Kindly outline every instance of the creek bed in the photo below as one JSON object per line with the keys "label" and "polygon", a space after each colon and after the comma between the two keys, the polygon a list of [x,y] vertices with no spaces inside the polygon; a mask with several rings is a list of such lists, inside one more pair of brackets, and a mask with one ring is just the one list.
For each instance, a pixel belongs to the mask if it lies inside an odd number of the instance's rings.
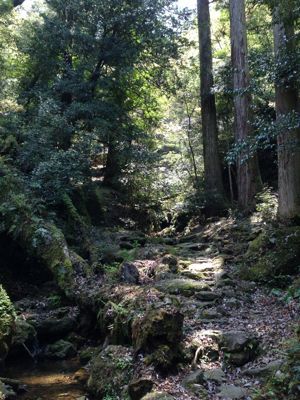
{"label": "creek bed", "polygon": [[11,378],[18,380],[24,385],[26,385],[26,392],[18,395],[16,399],[29,400],[81,400],[88,399],[83,386],[74,380],[74,374],[80,367],[79,361],[76,359],[57,361],[48,360],[36,363],[25,360],[15,360],[9,363],[5,369],[5,376]]}

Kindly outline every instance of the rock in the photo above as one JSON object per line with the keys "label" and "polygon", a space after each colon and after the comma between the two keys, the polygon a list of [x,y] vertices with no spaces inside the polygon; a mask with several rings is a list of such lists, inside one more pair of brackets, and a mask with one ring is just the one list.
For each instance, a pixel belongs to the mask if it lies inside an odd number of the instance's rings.
{"label": "rock", "polygon": [[73,377],[76,381],[82,384],[86,384],[89,378],[89,373],[85,368],[81,368],[77,371],[76,371]]}
{"label": "rock", "polygon": [[245,389],[237,386],[231,385],[227,385],[223,384],[225,385],[221,385],[220,389],[221,391],[216,395],[219,397],[223,400],[236,400],[244,398],[248,395],[248,391]]}
{"label": "rock", "polygon": [[204,373],[203,375],[203,370],[199,369],[195,371],[186,376],[183,380],[182,383],[183,386],[188,389],[194,384],[199,384],[203,383],[203,379]]}
{"label": "rock", "polygon": [[150,378],[141,377],[141,378],[136,379],[129,383],[128,392],[132,400],[139,400],[144,396],[151,391],[154,385],[154,381]]}
{"label": "rock", "polygon": [[206,309],[202,311],[202,313],[201,317],[208,320],[221,319],[222,317],[222,315],[214,308],[209,308],[211,309]]}
{"label": "rock", "polygon": [[241,302],[238,300],[234,298],[228,298],[230,299],[226,299],[225,305],[227,305],[225,306],[231,309],[238,308],[241,306]]}
{"label": "rock", "polygon": [[200,384],[191,384],[188,389],[191,392],[196,395],[198,399],[204,400],[208,400],[209,399],[209,395],[207,389],[206,389]]}
{"label": "rock", "polygon": [[241,274],[244,279],[263,282],[274,285],[274,287],[278,287],[283,284],[283,276],[292,275],[298,271],[300,254],[300,226],[281,226],[277,228],[271,227],[264,230],[252,241],[249,244],[248,250],[244,257]]}
{"label": "rock", "polygon": [[225,378],[225,374],[221,368],[212,368],[214,369],[206,370],[205,369],[203,376],[204,380],[209,381],[213,381],[218,383],[222,383],[223,382]]}
{"label": "rock", "polygon": [[55,310],[50,310],[50,311],[41,313],[37,311],[31,313],[28,317],[27,322],[31,324],[35,329],[37,333],[38,338],[54,340],[65,336],[76,329],[79,316],[79,307],[62,307]]}
{"label": "rock", "polygon": [[133,345],[136,352],[142,351],[151,353],[156,348],[163,344],[175,346],[180,342],[182,335],[183,321],[184,317],[178,310],[174,309],[164,310],[166,309],[155,309],[147,312],[143,317],[135,319],[132,325],[132,335]]}
{"label": "rock", "polygon": [[126,262],[122,264],[120,271],[120,276],[122,281],[131,284],[138,284],[140,279],[140,274],[138,269],[134,263],[130,263]]}
{"label": "rock", "polygon": [[13,306],[4,288],[0,284],[0,364],[3,362],[7,355],[11,341],[14,328],[15,315]]}
{"label": "rock", "polygon": [[219,347],[224,353],[226,361],[236,366],[241,366],[252,360],[256,357],[259,343],[258,339],[241,331],[230,331],[222,334],[219,340]]}
{"label": "rock", "polygon": [[175,398],[167,393],[163,392],[152,392],[143,397],[142,400],[175,400]]}
{"label": "rock", "polygon": [[276,373],[277,370],[280,370],[280,368],[283,364],[283,360],[275,360],[264,366],[256,368],[252,368],[244,370],[241,374],[249,376],[254,376],[260,378],[267,378],[271,376]]}
{"label": "rock", "polygon": [[34,345],[36,341],[37,333],[34,327],[23,319],[17,318],[15,324],[15,331],[12,339],[12,343],[10,351],[10,356],[19,356],[24,354],[28,355],[27,351],[24,348],[24,344],[30,349]]}
{"label": "rock", "polygon": [[210,287],[206,283],[200,282],[190,279],[178,278],[173,279],[168,279],[157,283],[156,286],[157,289],[163,292],[171,294],[180,294],[188,297],[193,295],[198,292],[205,291],[209,291]]}
{"label": "rock", "polygon": [[161,372],[165,373],[170,371],[176,369],[178,363],[183,356],[181,350],[178,346],[172,347],[169,345],[160,345],[152,352],[145,357],[144,361],[146,365],[150,365],[152,366]]}
{"label": "rock", "polygon": [[199,300],[204,301],[214,301],[220,298],[220,294],[217,293],[212,291],[202,291],[195,293],[195,297]]}
{"label": "rock", "polygon": [[117,398],[126,398],[126,388],[132,378],[133,368],[133,352],[128,348],[111,345],[104,349],[92,360],[90,377],[87,384],[89,392],[98,398],[108,397]]}
{"label": "rock", "polygon": [[84,364],[88,363],[94,356],[100,352],[100,351],[99,347],[87,347],[82,349],[81,349],[79,353],[79,358],[81,363]]}
{"label": "rock", "polygon": [[66,359],[75,355],[76,355],[76,350],[72,343],[68,342],[64,340],[60,340],[56,342],[47,346],[45,352],[45,357],[58,360]]}
{"label": "rock", "polygon": [[177,257],[176,257],[172,255],[168,254],[164,256],[161,261],[163,262],[161,263],[168,265],[170,272],[175,273],[179,272],[178,271],[178,261]]}
{"label": "rock", "polygon": [[179,344],[182,336],[183,320],[183,315],[176,309],[159,309],[148,311],[144,317],[135,319],[132,326],[132,333],[133,345],[137,353],[141,351],[149,355],[145,359],[146,365],[153,364],[155,368],[165,371],[174,368],[182,355]]}

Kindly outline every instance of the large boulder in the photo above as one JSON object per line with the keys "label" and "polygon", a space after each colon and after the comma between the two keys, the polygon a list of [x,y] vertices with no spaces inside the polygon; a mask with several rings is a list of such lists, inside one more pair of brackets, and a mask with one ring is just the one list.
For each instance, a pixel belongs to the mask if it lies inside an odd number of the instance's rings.
{"label": "large boulder", "polygon": [[74,330],[77,326],[79,315],[79,311],[78,307],[62,307],[57,309],[45,311],[42,313],[38,310],[32,310],[29,314],[27,320],[35,329],[37,333],[38,338],[43,339],[55,340],[67,335]]}
{"label": "large boulder", "polygon": [[154,381],[149,377],[139,377],[141,378],[133,379],[130,383],[128,389],[129,395],[132,400],[139,400],[144,396],[151,391],[154,385]]}
{"label": "large boulder", "polygon": [[140,318],[136,318],[132,326],[132,333],[133,345],[136,352],[141,352],[147,355],[145,359],[146,364],[151,364],[158,369],[165,371],[168,371],[176,366],[182,355],[180,347],[180,341],[182,336],[183,316],[177,309],[162,309],[154,309],[146,312],[144,316]]}
{"label": "large boulder", "polygon": [[257,338],[242,331],[229,331],[222,334],[219,339],[219,347],[224,353],[226,361],[236,366],[242,366],[255,358],[257,354],[259,343]]}
{"label": "large boulder", "polygon": [[13,306],[4,288],[0,284],[0,365],[4,361],[7,355],[12,338],[14,328],[15,320],[15,315]]}
{"label": "large boulder", "polygon": [[91,374],[88,383],[88,389],[90,393],[100,399],[111,396],[111,398],[126,398],[127,386],[132,378],[133,370],[133,352],[128,348],[111,345],[102,350],[92,361],[91,366]]}
{"label": "large boulder", "polygon": [[121,265],[120,274],[121,280],[126,283],[133,284],[138,284],[140,280],[140,275],[139,271],[135,263],[132,263],[126,262]]}
{"label": "large boulder", "polygon": [[151,352],[155,349],[164,344],[174,346],[178,345],[181,339],[182,335],[183,320],[184,318],[182,314],[176,309],[164,309],[156,309],[150,310],[142,317],[135,319],[132,326],[132,330],[133,346],[136,351]]}
{"label": "large boulder", "polygon": [[27,349],[31,349],[29,351],[35,346],[37,338],[37,334],[35,328],[25,320],[21,318],[17,318],[15,322],[15,328],[14,333],[12,339],[12,343],[10,351],[10,356],[21,356],[28,353]]}
{"label": "large boulder", "polygon": [[248,391],[244,388],[233,385],[227,385],[225,384],[220,386],[220,391],[217,395],[219,399],[234,400],[244,399],[248,396]]}

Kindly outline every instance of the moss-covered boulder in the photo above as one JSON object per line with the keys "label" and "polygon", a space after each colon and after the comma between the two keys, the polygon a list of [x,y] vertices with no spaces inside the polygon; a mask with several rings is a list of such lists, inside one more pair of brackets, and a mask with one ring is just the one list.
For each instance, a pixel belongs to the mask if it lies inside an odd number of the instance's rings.
{"label": "moss-covered boulder", "polygon": [[38,308],[31,310],[28,314],[27,321],[36,329],[37,335],[39,339],[45,339],[51,341],[59,339],[65,336],[76,329],[78,325],[79,315],[79,307],[74,307],[67,306],[65,307],[61,307],[54,310],[45,310],[42,314]]}
{"label": "moss-covered boulder", "polygon": [[203,282],[192,280],[194,279],[176,278],[174,279],[168,279],[157,282],[156,287],[159,290],[163,292],[176,295],[179,294],[184,296],[189,297],[200,291],[209,291],[210,289],[209,285]]}
{"label": "moss-covered boulder", "polygon": [[178,306],[178,299],[174,296],[166,295],[154,288],[144,287],[133,285],[118,285],[113,288],[109,285],[103,285],[101,291],[101,307],[98,311],[98,318],[99,334],[106,337],[109,344],[120,345],[132,345],[132,326],[135,320],[154,308],[172,309]]}
{"label": "moss-covered boulder", "polygon": [[300,271],[300,226],[286,227],[279,227],[269,228],[262,232],[252,241],[249,244],[248,250],[245,255],[241,271],[243,277],[247,279],[269,283],[274,283],[283,286],[289,282],[283,277],[294,274]]}
{"label": "moss-covered boulder", "polygon": [[35,344],[37,336],[37,332],[33,326],[23,319],[17,318],[15,322],[15,328],[14,333],[12,339],[12,344],[10,350],[10,356],[21,356],[25,354],[28,355],[27,351],[24,346],[24,343],[29,350]]}
{"label": "moss-covered boulder", "polygon": [[12,338],[14,328],[15,320],[15,315],[13,306],[4,288],[0,284],[0,364],[3,362],[7,355]]}
{"label": "moss-covered boulder", "polygon": [[144,396],[151,391],[154,385],[154,380],[148,377],[139,377],[141,378],[133,379],[130,383],[128,389],[129,395],[132,400],[139,400]]}
{"label": "moss-covered boulder", "polygon": [[142,317],[136,318],[132,326],[132,331],[133,345],[137,353],[138,351],[148,355],[145,358],[145,363],[163,371],[168,371],[174,368],[182,356],[180,345],[180,341],[182,336],[183,316],[177,309],[154,309],[149,311]]}
{"label": "moss-covered boulder", "polygon": [[69,358],[76,355],[76,350],[73,344],[65,340],[60,340],[56,342],[47,346],[45,352],[45,356],[50,359],[59,360],[61,360]]}
{"label": "moss-covered boulder", "polygon": [[104,397],[119,398],[125,399],[127,394],[127,386],[132,378],[133,372],[133,353],[129,348],[111,345],[102,350],[92,361],[91,366],[91,374],[88,383],[88,391],[98,399],[103,399]]}
{"label": "moss-covered boulder", "polygon": [[155,391],[155,392],[150,393],[143,397],[142,400],[175,400],[175,398],[169,394],[164,392],[159,392]]}
{"label": "moss-covered boulder", "polygon": [[167,310],[163,309],[154,309],[149,311],[142,317],[136,318],[133,324],[132,329],[133,345],[136,351],[152,352],[153,350],[158,348],[161,344],[168,344],[172,346],[177,345],[180,341],[182,336],[183,316],[178,310],[174,309]]}

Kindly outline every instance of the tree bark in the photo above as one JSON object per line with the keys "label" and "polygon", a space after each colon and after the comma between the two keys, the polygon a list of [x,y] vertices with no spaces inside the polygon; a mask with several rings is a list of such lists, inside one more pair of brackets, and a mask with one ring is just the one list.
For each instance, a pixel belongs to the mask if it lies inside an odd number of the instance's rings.
{"label": "tree bark", "polygon": [[[236,144],[246,141],[252,133],[250,104],[251,104],[251,96],[249,92],[250,80],[248,60],[248,52],[246,26],[245,7],[245,0],[230,0],[230,14],[231,36],[231,53],[233,72],[234,106],[235,122],[235,140]],[[248,154],[242,152],[238,155],[237,162],[237,177],[238,199],[239,206],[245,210],[249,209],[253,204],[255,195],[261,182],[257,160],[256,156],[252,157]]]}
{"label": "tree bark", "polygon": [[211,39],[210,21],[209,0],[198,0],[197,4],[198,8],[198,27],[199,35],[200,57],[200,70],[201,92],[201,111],[202,121],[203,143],[204,162],[205,184],[206,191],[207,193],[224,197],[224,192],[221,169],[221,165],[218,150],[218,134],[215,97],[213,93],[213,87],[214,83],[213,78],[212,48]]}
{"label": "tree bark", "polygon": [[[289,219],[300,217],[300,128],[290,131],[287,130],[279,134],[277,139],[278,151],[278,180],[279,202],[279,208],[278,212],[280,218]],[[281,81],[275,85],[276,101],[276,115],[278,120],[292,113],[299,112],[300,103],[298,90],[292,82]],[[278,7],[274,12],[274,49],[276,58],[279,64],[282,59],[282,55],[296,51],[293,40],[294,32],[292,25],[287,26],[285,23],[281,22]]]}

